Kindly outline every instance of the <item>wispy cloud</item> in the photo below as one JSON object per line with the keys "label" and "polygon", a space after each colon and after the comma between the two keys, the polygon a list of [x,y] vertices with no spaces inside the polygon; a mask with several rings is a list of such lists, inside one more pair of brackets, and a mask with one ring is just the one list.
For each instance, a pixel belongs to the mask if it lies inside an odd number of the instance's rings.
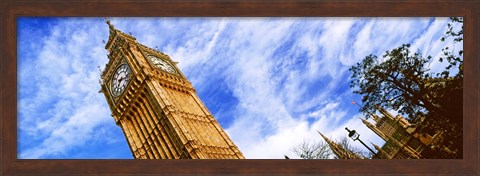
{"label": "wispy cloud", "polygon": [[[104,99],[98,92],[100,88],[98,83],[99,73],[97,66],[103,65],[107,61],[106,53],[101,42],[107,35],[92,35],[106,26],[86,26],[100,20],[88,19],[63,20],[61,25],[47,23],[51,28],[50,34],[37,41],[32,41],[20,27],[19,40],[26,42],[38,42],[39,47],[30,48],[21,45],[19,49],[19,115],[19,158],[66,158],[77,148],[100,139],[103,143],[123,137],[120,129],[115,129],[117,133],[107,133],[99,138],[93,138],[98,130],[102,129],[105,124],[114,123]],[[28,24],[28,19],[21,19],[20,24]],[[29,57],[23,57],[23,52],[32,53]],[[100,155],[103,149],[100,148],[96,153]]]}

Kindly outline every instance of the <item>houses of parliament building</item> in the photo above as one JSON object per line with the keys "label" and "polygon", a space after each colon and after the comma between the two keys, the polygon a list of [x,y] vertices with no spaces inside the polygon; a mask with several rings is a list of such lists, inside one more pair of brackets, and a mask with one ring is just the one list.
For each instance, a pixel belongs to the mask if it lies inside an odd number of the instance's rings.
{"label": "houses of parliament building", "polygon": [[[419,126],[409,123],[406,119],[400,115],[394,116],[383,108],[379,106],[376,106],[377,110],[381,113],[381,116],[374,114],[370,114],[371,118],[375,123],[372,123],[365,119],[361,119],[364,125],[365,125],[382,139],[386,142],[381,148],[377,145],[373,144],[377,152],[372,158],[375,159],[415,159],[450,158],[456,153],[446,148],[440,148],[442,154],[435,152],[434,148],[439,146],[440,141],[443,140],[443,132],[439,131],[434,134],[420,133],[415,129]],[[322,137],[328,144],[335,155],[341,159],[362,159],[362,157],[352,152],[347,150],[340,145],[331,140],[321,133],[320,134]],[[440,156],[442,155],[449,155],[447,156]]]}

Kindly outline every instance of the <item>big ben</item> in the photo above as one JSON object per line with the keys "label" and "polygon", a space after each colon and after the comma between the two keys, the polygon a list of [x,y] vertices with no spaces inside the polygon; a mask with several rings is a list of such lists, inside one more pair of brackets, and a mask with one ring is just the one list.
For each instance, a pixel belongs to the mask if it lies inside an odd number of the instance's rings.
{"label": "big ben", "polygon": [[244,159],[243,155],[214,118],[197,95],[193,86],[182,73],[173,60],[167,55],[137,42],[135,38],[116,29],[107,18],[110,35],[105,47],[108,52],[109,60],[101,74],[101,91],[105,96],[116,124],[122,129],[133,155],[135,159]]}

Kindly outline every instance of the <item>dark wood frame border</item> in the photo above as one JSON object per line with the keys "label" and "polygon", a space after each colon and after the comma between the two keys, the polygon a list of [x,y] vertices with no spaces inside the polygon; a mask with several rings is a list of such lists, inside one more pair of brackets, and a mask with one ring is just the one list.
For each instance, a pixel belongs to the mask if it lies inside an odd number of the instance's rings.
{"label": "dark wood frame border", "polygon": [[[479,25],[480,3],[474,0],[457,2],[453,0],[433,1],[413,1],[409,0],[400,2],[391,1],[345,2],[329,1],[325,2],[295,1],[267,2],[258,1],[196,2],[181,1],[159,2],[145,1],[137,2],[125,0],[121,1],[108,0],[99,2],[90,0],[82,1],[35,1],[23,0],[17,1],[5,0],[1,2],[0,66],[1,98],[0,115],[1,136],[0,141],[1,175],[21,175],[40,174],[44,175],[67,174],[95,175],[100,174],[110,175],[115,174],[321,174],[424,174],[430,174],[479,175],[479,169],[479,119],[478,109],[479,105],[478,89],[479,77]],[[22,16],[126,16],[337,16],[341,17],[353,16],[465,16],[464,30],[464,59],[465,63],[464,74],[465,78],[464,85],[464,158],[457,160],[21,160],[17,159],[17,103],[16,18]]]}

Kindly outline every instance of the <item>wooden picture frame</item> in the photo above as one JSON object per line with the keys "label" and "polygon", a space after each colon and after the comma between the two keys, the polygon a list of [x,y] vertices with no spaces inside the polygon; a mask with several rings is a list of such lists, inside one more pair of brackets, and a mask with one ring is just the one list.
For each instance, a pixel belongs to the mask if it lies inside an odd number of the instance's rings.
{"label": "wooden picture frame", "polygon": [[[479,50],[480,2],[470,1],[463,1],[459,2],[452,0],[438,2],[432,1],[403,1],[341,2],[287,1],[275,2],[253,1],[202,1],[198,2],[192,1],[116,1],[112,0],[104,1],[16,1],[6,0],[1,2],[0,10],[1,20],[1,31],[0,35],[1,43],[0,74],[1,85],[0,114],[1,136],[0,141],[1,175],[47,175],[60,174],[64,175],[77,174],[83,175],[158,174],[279,174],[400,174],[426,174],[479,175],[479,169],[479,141],[479,113],[478,85],[479,79]],[[264,16],[321,16],[325,17],[376,16],[395,17],[399,16],[414,17],[449,16],[461,16],[465,18],[464,27],[464,85],[463,142],[464,152],[463,159],[385,160],[273,160],[269,159],[255,160],[49,160],[17,159],[17,79],[17,43],[16,36],[17,26],[16,19],[23,16],[81,16],[86,17],[95,16],[100,17],[107,16],[111,17],[120,16],[165,16],[186,17],[195,16]]]}

